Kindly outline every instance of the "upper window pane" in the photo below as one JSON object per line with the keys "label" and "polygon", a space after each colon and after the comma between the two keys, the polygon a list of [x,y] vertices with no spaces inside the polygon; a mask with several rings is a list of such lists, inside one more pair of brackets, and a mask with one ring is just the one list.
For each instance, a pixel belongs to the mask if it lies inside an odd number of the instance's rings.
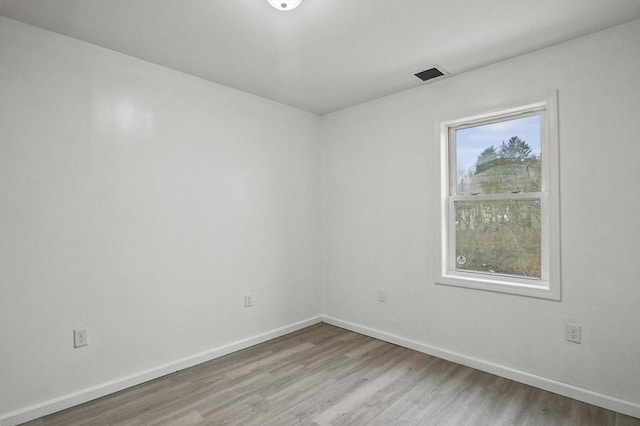
{"label": "upper window pane", "polygon": [[525,192],[541,192],[542,173],[541,162],[541,116],[538,114],[521,118],[511,119],[488,124],[455,129],[456,188],[459,195],[485,194]]}

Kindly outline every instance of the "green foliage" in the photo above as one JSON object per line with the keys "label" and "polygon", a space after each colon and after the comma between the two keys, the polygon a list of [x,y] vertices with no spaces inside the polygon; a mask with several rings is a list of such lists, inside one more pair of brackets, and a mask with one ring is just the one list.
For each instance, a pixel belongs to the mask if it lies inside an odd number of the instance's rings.
{"label": "green foliage", "polygon": [[[455,201],[456,227],[456,256],[463,255],[467,263],[457,265],[458,269],[537,278],[541,277],[541,220],[539,199],[530,200]],[[513,136],[498,149],[492,146],[484,150],[478,157],[475,164],[475,170],[458,171],[458,190],[461,195],[530,192],[541,192],[541,158],[534,155],[528,144],[517,136]]]}
{"label": "green foliage", "polygon": [[475,173],[481,173],[491,168],[494,163],[499,159],[499,154],[493,146],[486,149],[481,153],[477,159],[475,167],[476,167]]}
{"label": "green foliage", "polygon": [[484,150],[477,158],[474,171],[463,172],[458,174],[458,191],[462,194],[482,194],[520,192],[539,192],[541,188],[541,158],[532,154],[532,150],[528,144],[517,136],[512,136],[507,143],[503,142],[498,151],[493,145]]}
{"label": "green foliage", "polygon": [[538,200],[511,200],[507,201],[471,201],[455,202],[455,208],[457,221],[456,230],[456,255],[463,255],[466,259],[466,264],[458,265],[458,269],[540,278],[541,269],[540,258],[541,236],[540,205]]}
{"label": "green foliage", "polygon": [[535,158],[531,154],[532,151],[528,144],[515,135],[509,139],[508,143],[503,142],[500,149],[499,153],[499,157],[503,159],[515,160],[524,161],[528,159]]}

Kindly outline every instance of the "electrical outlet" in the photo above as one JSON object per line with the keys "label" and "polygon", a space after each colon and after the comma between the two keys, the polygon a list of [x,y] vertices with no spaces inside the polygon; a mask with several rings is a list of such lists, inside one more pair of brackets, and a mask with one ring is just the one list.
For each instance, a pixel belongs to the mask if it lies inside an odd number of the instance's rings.
{"label": "electrical outlet", "polygon": [[78,329],[74,329],[74,348],[77,348],[88,345],[88,329],[86,328],[82,328]]}
{"label": "electrical outlet", "polygon": [[253,295],[250,293],[244,295],[244,301],[245,307],[252,307],[253,305]]}
{"label": "electrical outlet", "polygon": [[577,324],[569,323],[565,323],[565,339],[570,342],[581,343],[581,326]]}
{"label": "electrical outlet", "polygon": [[378,301],[381,302],[386,302],[386,293],[385,289],[381,288],[379,289],[378,290]]}

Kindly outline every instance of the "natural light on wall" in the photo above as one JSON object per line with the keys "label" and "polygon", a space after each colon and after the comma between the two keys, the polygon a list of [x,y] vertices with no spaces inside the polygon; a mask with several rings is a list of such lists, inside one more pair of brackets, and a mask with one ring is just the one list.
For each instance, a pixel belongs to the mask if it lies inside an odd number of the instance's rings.
{"label": "natural light on wall", "polygon": [[156,130],[157,124],[156,118],[152,110],[145,105],[135,101],[132,97],[124,95],[122,96],[95,96],[92,107],[93,121],[93,125],[112,132],[116,132],[122,136],[134,138],[147,138],[153,135]]}

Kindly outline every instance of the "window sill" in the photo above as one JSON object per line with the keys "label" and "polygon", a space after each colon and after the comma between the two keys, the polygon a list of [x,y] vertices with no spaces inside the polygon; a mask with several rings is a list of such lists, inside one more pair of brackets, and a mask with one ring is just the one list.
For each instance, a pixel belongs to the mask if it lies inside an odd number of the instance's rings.
{"label": "window sill", "polygon": [[[436,278],[436,284],[450,286],[502,293],[552,300],[560,300],[560,292],[558,283],[554,286],[548,281],[540,280],[519,280],[519,282],[510,281],[509,278],[497,277],[497,279],[485,278],[475,274],[471,277],[462,276],[461,274],[442,274]],[[530,281],[532,284],[525,282]]]}

